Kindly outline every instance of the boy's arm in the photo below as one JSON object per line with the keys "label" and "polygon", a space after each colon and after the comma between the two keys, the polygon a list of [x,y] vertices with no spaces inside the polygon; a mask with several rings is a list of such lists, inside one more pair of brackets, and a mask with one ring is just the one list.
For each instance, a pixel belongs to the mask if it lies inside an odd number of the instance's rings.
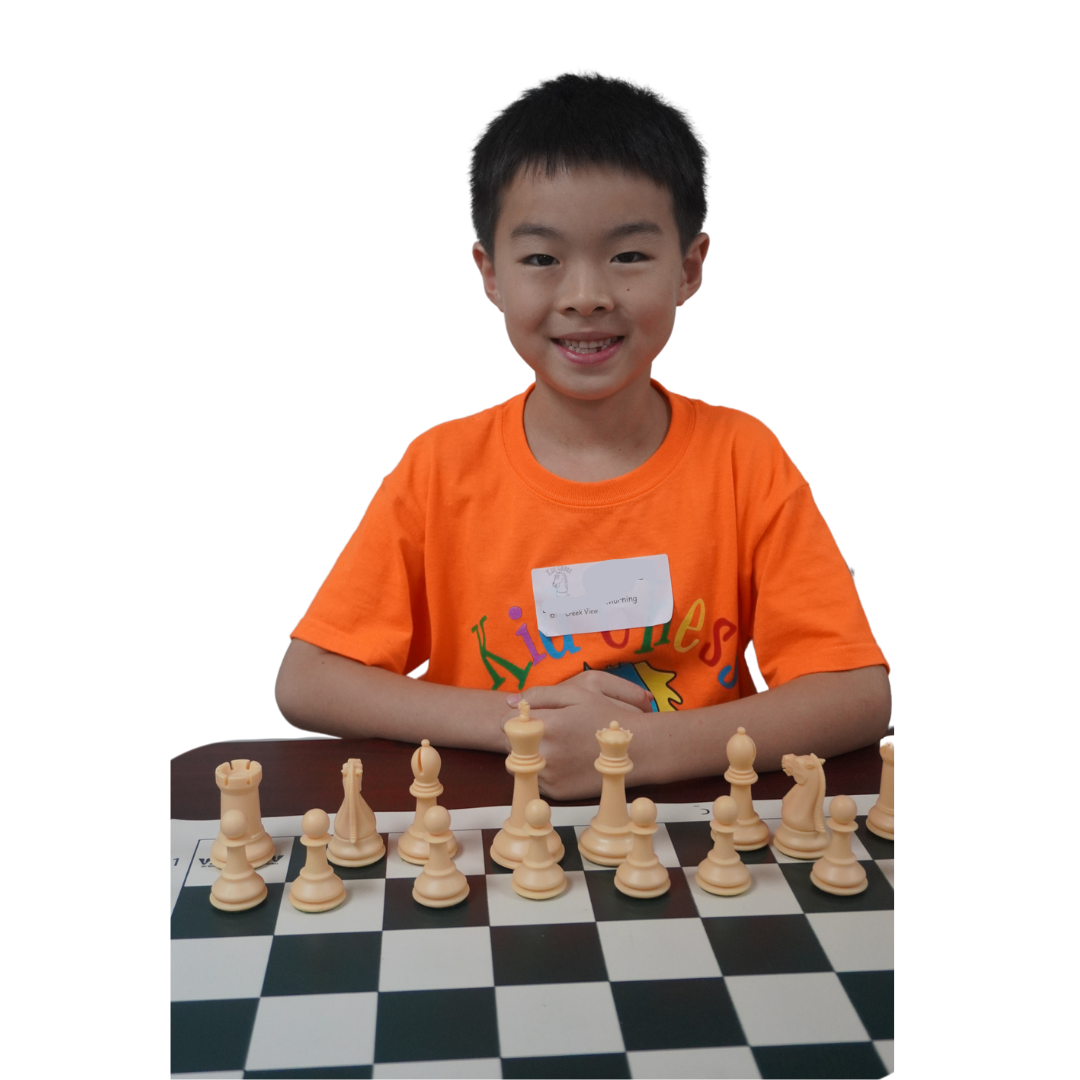
{"label": "boy's arm", "polygon": [[[296,638],[290,644],[279,671],[275,693],[280,712],[296,727],[342,737],[378,737],[418,743],[428,737],[436,746],[478,749],[507,754],[510,747],[501,725],[519,710],[509,708],[505,692],[453,687],[414,679],[338,655]],[[606,672],[586,671],[563,683],[563,700],[587,708],[577,719],[594,731],[614,718],[630,726],[651,707],[649,692]],[[597,749],[594,739],[588,750],[590,768]]]}
{"label": "boy's arm", "polygon": [[[721,774],[727,769],[726,743],[741,725],[757,744],[756,771],[776,770],[784,753],[814,753],[826,759],[876,742],[886,734],[891,713],[891,696],[888,675],[883,665],[844,671],[806,674],[776,688],[727,703],[672,714],[651,712],[619,719],[634,734],[629,753],[635,766],[629,784],[658,783]],[[588,705],[571,700],[563,684],[532,689],[526,694],[534,713],[545,721],[546,729],[541,751],[549,763],[539,778],[541,789],[551,799],[571,799],[595,796],[601,783],[592,763],[598,751],[594,733],[600,726],[585,711]],[[511,695],[505,700],[513,702],[520,695]]]}
{"label": "boy's arm", "polygon": [[296,727],[342,737],[378,737],[418,743],[426,737],[435,744],[503,752],[508,744],[500,726],[508,711],[505,693],[442,686],[390,672],[327,651],[296,638],[290,644],[280,667],[275,690],[278,705],[285,718]]}

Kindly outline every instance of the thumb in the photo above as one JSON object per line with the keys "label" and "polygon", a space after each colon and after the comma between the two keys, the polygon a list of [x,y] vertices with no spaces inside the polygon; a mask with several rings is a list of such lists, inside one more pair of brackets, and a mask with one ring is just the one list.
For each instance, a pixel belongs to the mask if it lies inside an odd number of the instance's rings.
{"label": "thumb", "polygon": [[526,694],[518,693],[507,694],[507,704],[512,707],[519,707],[522,701],[527,702],[531,709],[552,708],[560,708],[575,704],[579,699],[579,695],[564,684],[558,684],[551,686],[543,686],[531,688]]}

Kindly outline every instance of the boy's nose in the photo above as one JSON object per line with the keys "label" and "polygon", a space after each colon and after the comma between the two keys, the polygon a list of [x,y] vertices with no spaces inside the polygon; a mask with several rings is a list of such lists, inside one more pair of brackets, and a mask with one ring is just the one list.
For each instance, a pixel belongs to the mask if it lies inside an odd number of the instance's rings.
{"label": "boy's nose", "polygon": [[563,288],[558,298],[559,311],[588,315],[611,310],[613,306],[613,297],[600,275],[583,270],[579,270],[575,273],[568,274],[564,279]]}

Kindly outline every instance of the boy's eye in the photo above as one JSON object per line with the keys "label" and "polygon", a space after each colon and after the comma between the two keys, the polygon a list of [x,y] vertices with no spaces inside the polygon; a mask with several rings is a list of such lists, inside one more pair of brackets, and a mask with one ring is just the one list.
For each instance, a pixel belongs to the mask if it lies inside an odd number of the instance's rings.
{"label": "boy's eye", "polygon": [[[522,260],[526,266],[535,267],[551,267],[556,258],[552,255],[528,255]],[[643,261],[649,257],[639,252],[622,252],[614,258],[624,266],[633,262]],[[534,259],[546,259],[546,262],[538,262]]]}

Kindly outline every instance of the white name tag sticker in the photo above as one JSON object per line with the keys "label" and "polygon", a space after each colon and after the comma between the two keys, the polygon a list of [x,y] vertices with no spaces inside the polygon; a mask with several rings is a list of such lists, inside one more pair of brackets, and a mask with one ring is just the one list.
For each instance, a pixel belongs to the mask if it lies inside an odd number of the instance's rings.
{"label": "white name tag sticker", "polygon": [[665,554],[633,558],[547,567],[532,570],[531,574],[539,628],[547,637],[635,628],[665,624],[672,618],[673,598],[668,558]]}

